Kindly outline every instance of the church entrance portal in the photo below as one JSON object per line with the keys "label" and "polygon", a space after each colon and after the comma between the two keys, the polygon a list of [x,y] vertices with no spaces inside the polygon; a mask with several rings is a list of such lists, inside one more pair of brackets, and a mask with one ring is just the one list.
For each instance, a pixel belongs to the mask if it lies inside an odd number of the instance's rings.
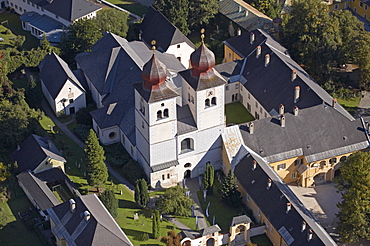
{"label": "church entrance portal", "polygon": [[191,170],[186,170],[184,174],[184,180],[186,178],[190,178],[191,176]]}
{"label": "church entrance portal", "polygon": [[206,246],[214,246],[215,242],[216,241],[212,238],[209,238],[206,243]]}

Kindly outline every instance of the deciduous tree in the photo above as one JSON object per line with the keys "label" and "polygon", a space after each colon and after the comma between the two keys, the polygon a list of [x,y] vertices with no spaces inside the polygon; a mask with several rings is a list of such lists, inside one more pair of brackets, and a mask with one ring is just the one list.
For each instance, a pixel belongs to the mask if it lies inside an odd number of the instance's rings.
{"label": "deciduous tree", "polygon": [[356,242],[362,239],[370,239],[370,162],[370,152],[358,152],[351,155],[346,162],[341,163],[340,176],[335,181],[337,185],[336,186],[340,191],[342,195],[342,202],[338,203],[338,206],[340,210],[338,215],[339,219],[338,231],[339,231],[341,238],[343,242]]}
{"label": "deciduous tree", "polygon": [[155,8],[163,13],[172,24],[176,26],[180,31],[186,35],[190,31],[188,30],[189,24],[188,25],[189,8],[189,4],[188,0],[155,0],[154,4]]}
{"label": "deciduous tree", "polygon": [[165,191],[164,195],[161,195],[159,199],[157,200],[156,204],[159,209],[164,213],[166,213],[181,216],[190,216],[191,212],[191,205],[193,205],[193,201],[189,198],[191,197],[186,196],[186,190],[184,189],[179,186],[175,186],[170,188]]}
{"label": "deciduous tree", "polygon": [[188,22],[189,26],[193,27],[194,28],[204,25],[208,24],[211,18],[212,19],[218,12],[218,0],[192,0],[194,1],[189,1],[189,9]]}
{"label": "deciduous tree", "polygon": [[126,37],[128,30],[128,13],[115,9],[103,9],[97,12],[96,22],[99,29],[102,32],[108,31],[113,33],[124,38]]}
{"label": "deciduous tree", "polygon": [[113,218],[116,218],[118,215],[118,200],[115,196],[114,190],[108,189],[104,191],[99,197],[102,202],[107,209],[109,211]]}

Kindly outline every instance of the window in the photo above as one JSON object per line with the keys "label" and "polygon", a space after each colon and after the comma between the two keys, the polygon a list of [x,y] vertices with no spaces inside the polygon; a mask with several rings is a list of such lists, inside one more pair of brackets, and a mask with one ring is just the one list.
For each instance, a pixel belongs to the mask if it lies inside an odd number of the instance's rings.
{"label": "window", "polygon": [[357,8],[355,6],[354,8],[354,12],[356,13],[357,12]]}
{"label": "window", "polygon": [[15,5],[15,9],[18,9],[18,5]]}
{"label": "window", "polygon": [[332,165],[337,163],[337,158],[333,157],[335,158],[331,158],[329,161],[330,165],[331,163]]}
{"label": "window", "polygon": [[267,117],[267,113],[265,111],[264,116],[266,119]]}
{"label": "window", "polygon": [[296,159],[294,163],[295,165],[295,166],[303,164],[302,163],[302,159]]}
{"label": "window", "polygon": [[274,230],[271,224],[270,229],[270,233],[273,234]]}
{"label": "window", "polygon": [[142,126],[143,130],[145,128],[144,124],[144,121],[142,121]]}
{"label": "window", "polygon": [[163,115],[165,118],[169,117],[169,110],[168,109],[164,109],[163,114]]}
{"label": "window", "polygon": [[44,8],[41,8],[41,11],[44,12]]}
{"label": "window", "polygon": [[163,119],[162,118],[162,112],[160,109],[157,113],[157,120]]}
{"label": "window", "polygon": [[249,196],[250,195],[246,194],[246,201],[249,202]]}
{"label": "window", "polygon": [[181,57],[177,57],[177,59],[180,63],[181,61]]}
{"label": "window", "polygon": [[260,112],[262,115],[262,107],[260,107]]}
{"label": "window", "polygon": [[191,96],[191,101],[194,105],[194,98],[195,97]]}
{"label": "window", "polygon": [[205,105],[206,109],[208,107],[210,107],[210,101],[211,100],[207,99],[205,101]]}
{"label": "window", "polygon": [[191,101],[190,97],[190,93],[188,93],[188,101],[190,102]]}
{"label": "window", "polygon": [[338,4],[335,4],[334,6],[334,10],[337,10],[338,8]]}
{"label": "window", "polygon": [[186,163],[184,166],[184,168],[190,168],[191,167],[191,163]]}
{"label": "window", "polygon": [[58,19],[59,19],[58,15],[55,15],[55,18]]}
{"label": "window", "polygon": [[292,179],[296,179],[296,172],[293,172],[291,175]]}
{"label": "window", "polygon": [[365,10],[368,10],[368,5],[365,4],[365,8],[364,6]]}
{"label": "window", "polygon": [[167,179],[170,179],[170,174],[167,174]]}
{"label": "window", "polygon": [[162,178],[162,180],[165,180],[165,175],[163,173]]}
{"label": "window", "polygon": [[226,92],[227,91],[229,90],[229,86],[227,84],[225,87]]}
{"label": "window", "polygon": [[343,156],[340,158],[340,162],[343,162],[347,160],[347,156]]}
{"label": "window", "polygon": [[35,7],[34,3],[32,3],[32,7]]}
{"label": "window", "polygon": [[367,17],[366,13],[365,15],[364,13],[364,19],[368,18]]}
{"label": "window", "polygon": [[22,7],[19,7],[19,10],[22,11],[23,10]]}
{"label": "window", "polygon": [[145,108],[143,103],[141,101],[140,106],[140,111],[145,117]]}
{"label": "window", "polygon": [[257,213],[259,218],[260,216],[260,209],[259,208]]}
{"label": "window", "polygon": [[214,106],[216,105],[216,97],[213,97],[211,100],[211,105]]}
{"label": "window", "polygon": [[236,83],[235,85],[235,89],[239,89],[239,83]]}
{"label": "window", "polygon": [[12,2],[10,3],[12,7],[14,6]]}
{"label": "window", "polygon": [[230,60],[232,58],[232,54],[230,53],[228,53],[229,57]]}
{"label": "window", "polygon": [[69,102],[70,104],[74,102],[74,99],[69,99]]}
{"label": "window", "polygon": [[116,133],[114,132],[110,132],[108,136],[109,136],[110,139],[114,139],[116,137]]}
{"label": "window", "polygon": [[326,161],[321,161],[320,164],[321,168],[322,167],[326,166]]}
{"label": "window", "polygon": [[182,152],[185,151],[193,150],[193,140],[189,138],[187,138],[181,141],[181,150]]}
{"label": "window", "polygon": [[360,7],[363,7],[363,2],[360,1]]}
{"label": "window", "polygon": [[180,48],[180,44],[179,45],[178,43],[177,48]]}
{"label": "window", "polygon": [[131,152],[132,157],[133,155],[133,146],[131,146],[130,150]]}
{"label": "window", "polygon": [[250,93],[248,93],[248,99],[250,99]]}
{"label": "window", "polygon": [[277,170],[281,170],[286,168],[286,163],[282,163],[282,164],[277,165]]}
{"label": "window", "polygon": [[250,113],[251,109],[251,106],[248,102],[247,104],[247,109]]}
{"label": "window", "polygon": [[258,102],[255,102],[255,106],[258,110]]}

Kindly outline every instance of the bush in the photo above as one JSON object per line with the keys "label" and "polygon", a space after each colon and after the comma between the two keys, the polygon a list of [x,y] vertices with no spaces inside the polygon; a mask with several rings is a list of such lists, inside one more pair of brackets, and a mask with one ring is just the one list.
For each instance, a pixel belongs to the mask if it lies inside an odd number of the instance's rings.
{"label": "bush", "polygon": [[7,29],[6,28],[5,34],[9,35],[12,34],[11,30]]}
{"label": "bush", "polygon": [[123,167],[122,169],[125,177],[131,184],[135,184],[136,180],[143,178],[145,178],[145,176],[138,162],[132,159],[130,159]]}
{"label": "bush", "polygon": [[73,129],[73,131],[76,135],[79,138],[84,142],[86,141],[89,133],[89,131],[91,127],[88,125],[81,124],[77,124]]}
{"label": "bush", "polygon": [[81,124],[90,126],[91,129],[92,125],[92,118],[89,112],[90,112],[90,107],[88,106],[87,108],[83,108],[78,110],[75,115],[76,120],[78,124]]}
{"label": "bush", "polygon": [[138,238],[139,241],[145,241],[149,240],[149,234],[147,233],[143,233],[139,235]]}

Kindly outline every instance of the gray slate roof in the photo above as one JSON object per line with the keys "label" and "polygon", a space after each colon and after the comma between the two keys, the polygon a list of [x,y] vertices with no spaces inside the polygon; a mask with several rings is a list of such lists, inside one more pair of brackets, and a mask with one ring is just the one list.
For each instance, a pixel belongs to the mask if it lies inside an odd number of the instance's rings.
{"label": "gray slate roof", "polygon": [[28,171],[25,171],[21,173],[16,176],[19,181],[27,191],[28,195],[29,194],[39,207],[43,211],[47,209],[57,205],[61,203],[58,200],[46,184],[46,183],[42,181],[38,178]]}
{"label": "gray slate roof", "polygon": [[175,166],[179,165],[179,162],[176,160],[172,161],[171,161],[163,163],[157,165],[151,166],[152,171],[155,172],[169,168],[173,166]]}
{"label": "gray slate roof", "polygon": [[180,135],[184,134],[197,130],[197,127],[194,119],[189,107],[189,105],[182,106],[184,107],[177,106],[177,134]]}
{"label": "gray slate roof", "polygon": [[[47,33],[57,29],[66,30],[67,30],[67,27],[63,25],[59,22],[52,18],[46,15],[43,15],[31,21],[29,24],[36,28],[41,30]],[[27,14],[29,13],[24,13]]]}
{"label": "gray slate roof", "polygon": [[242,216],[233,217],[231,224],[231,226],[235,226],[241,224],[247,223],[251,223],[252,222],[250,218],[246,215],[240,215]]}
{"label": "gray slate roof", "polygon": [[85,91],[83,87],[78,80],[71,70],[66,62],[61,59],[58,55],[53,52],[53,53],[46,55],[44,59],[41,62],[39,66],[40,70],[40,77],[53,99],[57,97],[65,83],[68,79],[72,81],[75,85],[83,91]]}
{"label": "gray slate roof", "polygon": [[101,108],[93,111],[90,113],[92,117],[101,129],[102,129],[114,126],[119,124],[121,120],[122,116],[124,112],[123,110],[126,106],[122,103],[113,103],[105,107]]}
{"label": "gray slate roof", "polygon": [[[66,161],[55,146],[48,137],[42,137],[32,134],[19,146],[19,150],[15,150],[9,155],[13,161],[17,161],[18,165],[18,170],[21,172],[28,170],[32,171],[36,169],[44,159],[48,157],[57,160],[59,160],[65,163]],[[49,148],[49,142],[51,146]]]}
{"label": "gray slate roof", "polygon": [[20,20],[24,22],[30,22],[40,17],[40,14],[37,13],[33,11],[29,11],[31,12],[27,12],[23,14],[20,16]]}
{"label": "gray slate roof", "polygon": [[167,81],[165,81],[155,88],[153,87],[149,89],[144,88],[143,83],[145,82],[139,82],[134,84],[134,87],[143,98],[146,102],[151,103],[163,100],[172,98],[177,97],[180,95],[168,85]]}
{"label": "gray slate roof", "polygon": [[[257,10],[242,0],[219,0],[219,12],[248,31],[250,31],[258,28],[265,29],[272,28],[273,26],[272,19]],[[247,15],[246,13],[247,10]]]}
{"label": "gray slate roof", "polygon": [[193,74],[193,70],[195,69],[189,69],[179,72],[179,73],[188,83],[195,91],[199,91],[219,86],[227,83],[225,79],[213,68],[207,72],[203,73],[199,73],[201,74],[198,76],[194,76]]}
{"label": "gray slate roof", "polygon": [[166,52],[170,45],[178,44],[184,42],[186,42],[190,47],[195,48],[195,45],[180,31],[173,25],[167,19],[161,12],[156,10],[153,6],[150,6],[145,16],[143,21],[140,26],[140,29],[142,33],[141,37],[144,42],[149,46],[151,46],[151,41],[155,39],[157,49]]}
{"label": "gray slate roof", "polygon": [[203,228],[205,229],[200,230],[200,235],[203,236],[209,235],[215,233],[215,232],[219,232],[221,231],[220,227],[216,224],[217,225],[213,225],[209,227]]}
{"label": "gray slate roof", "polygon": [[284,127],[280,126],[279,116],[272,117],[254,121],[254,133],[250,134],[247,125],[241,125],[240,130],[245,144],[258,154],[266,159],[270,163],[302,155],[305,155],[307,161],[311,162],[320,160],[366,148],[369,144],[362,126],[360,119],[351,121],[332,107],[321,104],[307,109],[299,110],[298,116],[288,113],[285,114],[286,122]]}
{"label": "gray slate roof", "polygon": [[[239,183],[245,190],[261,211],[268,219],[275,229],[276,229],[289,245],[296,246],[306,245],[307,246],[318,246],[323,245],[327,246],[336,244],[326,231],[317,223],[313,216],[270,166],[270,165],[257,155],[252,153],[243,158],[236,166],[234,172]],[[313,235],[312,240],[307,241],[307,232],[309,228],[313,231]],[[307,224],[306,230],[301,233],[301,225],[304,220]],[[271,179],[273,183],[270,189],[266,189],[268,179]],[[258,164],[256,169],[253,172],[253,160],[256,160]],[[291,203],[291,210],[286,214],[287,203]]]}
{"label": "gray slate roof", "polygon": [[[55,224],[55,228],[52,228],[54,235],[60,239],[64,237],[68,245],[89,246],[112,245],[127,245],[132,246],[132,244],[124,233],[112,217],[108,211],[95,194],[91,194],[74,198],[76,209],[73,213],[70,210],[70,206],[69,201],[49,209],[47,211]],[[90,219],[85,222],[83,214],[87,210],[90,214]]]}
{"label": "gray slate roof", "polygon": [[66,182],[72,187],[77,190],[77,188],[75,185],[68,177],[63,171],[61,168],[57,167],[53,168],[51,168],[34,174],[38,179],[46,183],[50,188],[61,183]]}
{"label": "gray slate roof", "polygon": [[97,10],[101,9],[100,7],[92,3],[85,0],[54,0],[50,1],[44,0],[28,0],[31,2],[44,9],[49,11],[54,14],[64,19],[69,21],[73,21],[86,15]]}

